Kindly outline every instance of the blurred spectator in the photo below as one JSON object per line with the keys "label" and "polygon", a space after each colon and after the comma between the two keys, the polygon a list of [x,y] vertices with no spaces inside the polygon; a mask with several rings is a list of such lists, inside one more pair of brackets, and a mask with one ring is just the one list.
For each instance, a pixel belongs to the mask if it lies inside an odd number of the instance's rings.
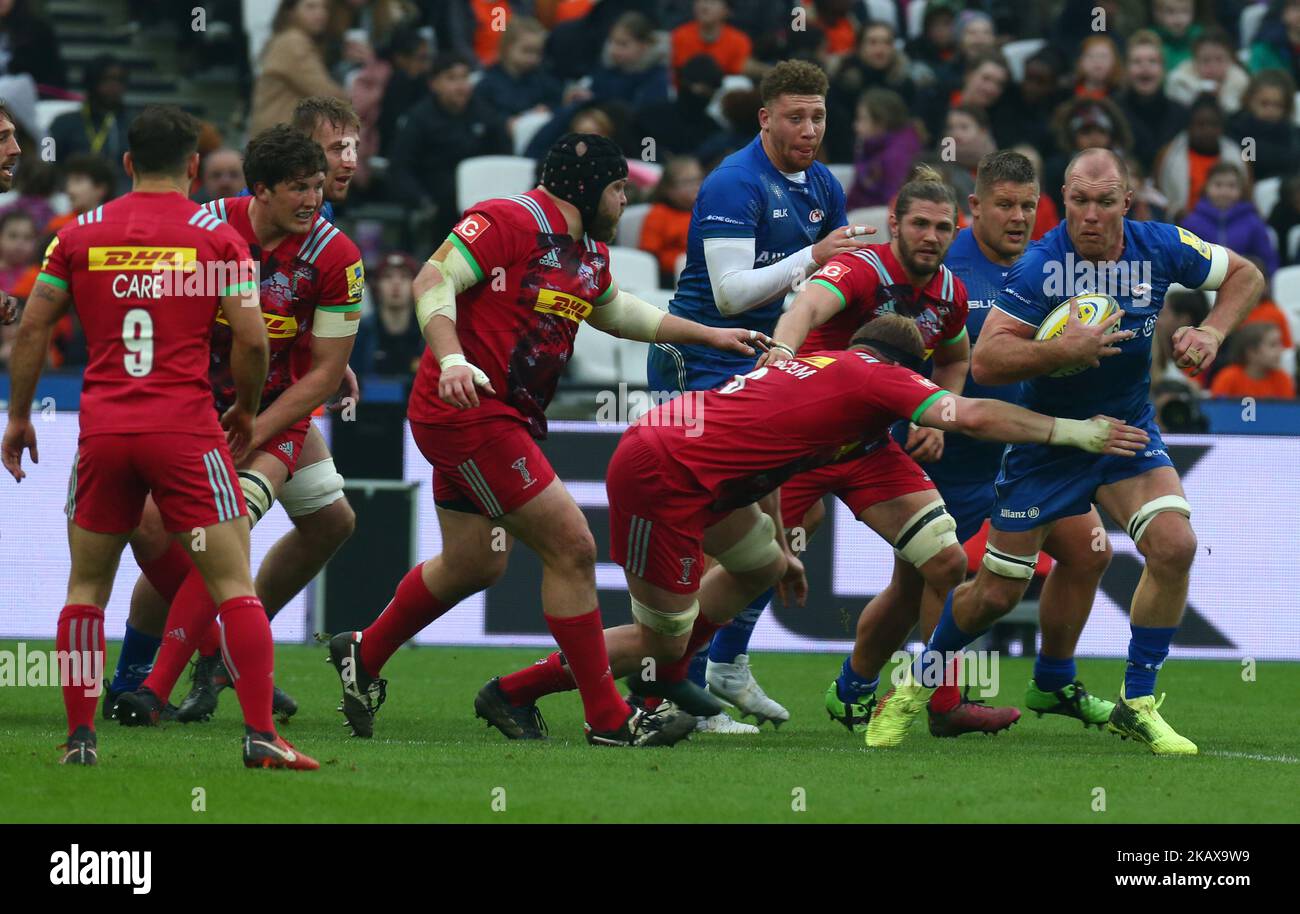
{"label": "blurred spectator", "polygon": [[1235,113],[1239,107],[1250,77],[1236,61],[1234,46],[1230,36],[1221,28],[1215,27],[1206,30],[1193,42],[1193,56],[1168,72],[1165,91],[1171,98],[1184,104],[1190,104],[1199,94],[1207,92],[1214,94],[1225,113]]}
{"label": "blurred spectator", "polygon": [[720,106],[726,129],[718,131],[700,145],[697,156],[707,171],[711,171],[722,159],[747,145],[757,133],[759,112],[762,107],[761,93],[756,89],[737,89],[726,93],[721,100]]}
{"label": "blurred spectator", "polygon": [[1040,194],[1036,210],[1035,221],[1031,231],[1030,241],[1036,241],[1049,231],[1057,226],[1060,220],[1059,211],[1043,186],[1043,159],[1037,148],[1029,144],[1020,144],[1013,147],[1013,151],[1019,152],[1027,157],[1033,165],[1040,189]]}
{"label": "blurred spectator", "polygon": [[997,150],[998,144],[993,134],[988,116],[981,108],[961,104],[948,112],[939,148],[941,155],[968,171],[973,178],[980,160],[987,154]]}
{"label": "blurred spectator", "polygon": [[414,259],[406,253],[394,252],[387,255],[377,271],[373,287],[376,291],[375,309],[362,319],[352,361],[353,368],[360,375],[373,375],[413,377],[417,369],[425,344],[415,313],[412,282],[419,268]]}
{"label": "blurred spectator", "polygon": [[1238,164],[1224,160],[1214,165],[1207,174],[1201,197],[1196,206],[1179,223],[1206,241],[1221,245],[1244,256],[1258,257],[1263,263],[1263,272],[1266,278],[1271,277],[1278,267],[1278,255],[1265,223],[1246,193],[1246,177]]}
{"label": "blurred spectator", "polygon": [[272,24],[272,35],[261,53],[261,72],[254,86],[249,133],[254,136],[270,127],[290,120],[294,106],[303,98],[311,96],[329,96],[346,100],[349,94],[331,78],[326,65],[322,43],[329,21],[329,9],[325,0],[281,0]]}
{"label": "blurred spectator", "polygon": [[78,215],[86,213],[107,202],[114,197],[114,184],[112,171],[103,159],[89,154],[78,154],[67,159],[63,167],[65,179],[65,192],[72,207],[70,212],[55,217],[43,230],[48,234],[55,234],[66,224],[76,219]]}
{"label": "blurred spectator", "polygon": [[1221,160],[1239,161],[1240,148],[1224,135],[1224,116],[1213,95],[1206,94],[1197,98],[1192,104],[1187,129],[1176,136],[1164,150],[1157,167],[1157,185],[1168,201],[1170,217],[1177,221],[1182,214],[1195,207],[1209,171]]}
{"label": "blurred spectator", "polygon": [[1054,115],[1053,122],[1057,138],[1057,153],[1045,162],[1045,189],[1059,210],[1064,208],[1061,193],[1066,165],[1075,153],[1088,148],[1101,147],[1127,153],[1132,144],[1132,137],[1126,120],[1114,102],[1107,98],[1093,99],[1076,97],[1062,105]]}
{"label": "blurred spectator", "polygon": [[1300,223],[1300,172],[1294,172],[1283,179],[1278,200],[1272,211],[1267,217],[1269,225],[1277,234],[1281,248],[1280,252],[1286,265],[1293,265],[1300,261],[1300,257],[1294,255],[1289,248],[1288,240],[1291,230]]}
{"label": "blurred spectator", "polygon": [[1195,21],[1195,0],[1154,0],[1153,11],[1153,30],[1161,40],[1164,57],[1165,72],[1170,72],[1191,59],[1193,52],[1193,42],[1203,33],[1203,27]]}
{"label": "blurred spectator", "polygon": [[127,70],[112,54],[102,54],[89,61],[84,68],[86,98],[80,108],[60,115],[54,119],[49,128],[49,136],[53,142],[56,162],[67,162],[70,156],[84,153],[102,158],[112,170],[117,190],[120,194],[129,191],[131,183],[122,166],[122,157],[127,148],[127,129],[130,118],[123,103],[127,80]]}
{"label": "blurred spectator", "polygon": [[1271,0],[1268,10],[1250,47],[1249,65],[1251,72],[1277,68],[1285,71],[1300,85],[1300,0]]}
{"label": "blurred spectator", "polygon": [[695,0],[693,8],[693,20],[671,31],[672,54],[671,61],[675,73],[697,55],[705,54],[713,58],[725,75],[744,74],[750,62],[752,47],[751,39],[739,29],[727,24],[729,0]]}
{"label": "blurred spectator", "polygon": [[825,37],[825,51],[833,59],[837,59],[854,51],[858,43],[858,23],[851,13],[856,5],[855,0],[812,0],[811,4],[814,15],[808,21],[808,25],[815,25],[821,29]]}
{"label": "blurred spectator", "polygon": [[1055,137],[1052,132],[1052,118],[1059,106],[1070,98],[1069,91],[1062,86],[1063,62],[1059,53],[1050,47],[1045,47],[1025,60],[1023,80],[1008,87],[1010,107],[1020,116],[1002,143],[1020,143],[1032,145],[1038,152],[1040,158],[1055,151]]}
{"label": "blurred spectator", "polygon": [[922,150],[923,140],[911,117],[906,103],[900,95],[886,88],[871,88],[862,93],[853,124],[857,147],[854,157],[854,180],[848,189],[846,205],[848,209],[889,205],[907,178],[915,158]]}
{"label": "blurred spectator", "polygon": [[[1264,323],[1277,328],[1281,338],[1281,344],[1284,350],[1289,350],[1293,348],[1294,342],[1290,327],[1290,323],[1286,315],[1278,306],[1273,298],[1270,281],[1260,301],[1250,312],[1244,320],[1242,324],[1257,323]],[[1247,257],[1248,260],[1263,272],[1264,268],[1263,262],[1258,257]]]}
{"label": "blurred spectator", "polygon": [[[428,40],[415,29],[403,27],[394,33],[383,57],[390,69],[382,93],[377,123],[378,154],[390,156],[398,119],[428,95],[428,71],[432,62],[432,52]],[[368,122],[363,117],[363,126],[369,128]],[[370,137],[370,129],[362,131]],[[354,88],[354,107],[357,102]]]}
{"label": "blurred spectator", "polygon": [[963,83],[978,61],[985,59],[988,55],[997,53],[996,39],[991,18],[987,13],[968,9],[957,14],[953,29],[955,52],[936,73],[939,85],[949,95],[956,97]]}
{"label": "blurred spectator", "polygon": [[20,209],[11,209],[0,217],[0,289],[11,290],[36,261],[37,251],[37,227],[28,213]]}
{"label": "blurred spectator", "polygon": [[1226,133],[1240,143],[1249,138],[1253,152],[1252,176],[1255,182],[1295,171],[1300,153],[1300,132],[1294,123],[1296,85],[1284,69],[1271,69],[1256,73],[1251,78],[1242,101],[1242,109],[1227,120]]}
{"label": "blurred spectator", "polygon": [[585,16],[556,24],[547,38],[545,56],[550,72],[563,80],[577,80],[588,76],[599,62],[593,51],[604,47],[613,26],[620,17],[630,11],[653,14],[652,0],[599,0]]}
{"label": "blurred spectator", "polygon": [[[409,0],[346,0],[334,3],[327,29],[329,34],[346,38],[348,32],[364,32],[364,45],[372,48],[386,47],[397,30],[415,26],[420,18],[420,11],[417,5]],[[359,60],[363,64],[369,61]]]}
{"label": "blurred spectator", "polygon": [[54,28],[47,19],[33,12],[31,0],[0,0],[0,75],[29,74],[38,85],[62,88],[67,86],[66,72]]}
{"label": "blurred spectator", "polygon": [[823,146],[831,162],[847,162],[854,158],[855,137],[852,125],[863,91],[874,88],[890,89],[910,105],[915,97],[915,87],[909,75],[910,64],[905,54],[895,47],[895,31],[887,22],[871,22],[863,29],[855,54],[845,55],[831,77],[827,98],[827,130]]}
{"label": "blurred spectator", "polygon": [[1210,388],[1212,397],[1251,397],[1261,399],[1294,399],[1296,395],[1295,380],[1279,367],[1283,350],[1281,333],[1272,323],[1246,323],[1231,334],[1229,339],[1232,363],[1218,372]]}
{"label": "blurred spectator", "polygon": [[504,122],[473,97],[470,81],[472,62],[459,52],[444,52],[436,57],[431,66],[428,82],[431,94],[399,119],[391,161],[390,188],[394,199],[409,206],[434,204],[438,210],[434,224],[434,238],[440,241],[449,231],[459,214],[455,194],[457,165],[463,160],[481,155],[511,154],[512,146]]}
{"label": "blurred spectator", "polygon": [[943,2],[939,0],[930,0],[926,4],[921,34],[906,45],[906,52],[912,61],[927,68],[929,75],[925,82],[934,82],[946,73],[956,54],[956,36],[955,32],[956,10],[961,7],[959,2]]}
{"label": "blurred spectator", "polygon": [[536,19],[519,16],[512,19],[500,42],[498,62],[486,70],[474,90],[476,97],[502,120],[511,121],[515,116],[528,111],[547,111],[560,106],[564,85],[542,67],[546,31]]}
{"label": "blurred spectator", "polygon": [[1133,151],[1147,172],[1152,171],[1157,155],[1187,124],[1189,113],[1186,107],[1168,97],[1163,90],[1165,72],[1163,51],[1160,39],[1153,31],[1144,29],[1132,34],[1127,43],[1126,68],[1127,85],[1114,98],[1127,119],[1134,136]]}
{"label": "blurred spectator", "polygon": [[992,123],[994,132],[1007,135],[1006,140],[1015,135],[1015,124],[1021,120],[1021,115],[1014,111],[1015,103],[1004,95],[1011,78],[1009,67],[1000,53],[993,51],[968,57],[960,87],[944,98],[931,94],[931,114],[926,126],[934,133],[938,133],[949,109],[959,106],[978,108],[986,112]]}
{"label": "blurred spectator", "polygon": [[1100,34],[1088,37],[1083,41],[1075,70],[1075,95],[1091,98],[1110,97],[1120,86],[1123,80],[1123,69],[1116,43],[1109,35]]}
{"label": "blurred spectator", "polygon": [[473,30],[472,54],[484,66],[491,66],[498,62],[501,41],[515,15],[526,11],[529,5],[519,0],[450,0],[446,5],[455,6],[462,3],[468,7],[472,16]]}
{"label": "blurred spectator", "polygon": [[675,265],[679,257],[685,253],[692,209],[704,177],[699,161],[689,156],[679,156],[669,160],[665,167],[663,177],[654,194],[652,206],[644,221],[638,247],[654,255],[660,264],[660,288],[673,288]]}
{"label": "blurred spectator", "polygon": [[0,216],[14,209],[21,209],[29,214],[38,228],[42,229],[56,216],[50,199],[58,190],[59,175],[56,168],[34,156],[25,157],[20,162],[14,181],[15,198],[0,211]]}
{"label": "blurred spectator", "polygon": [[638,111],[637,128],[641,135],[655,139],[658,157],[663,158],[670,155],[694,154],[703,142],[720,129],[720,125],[707,110],[722,81],[722,71],[712,57],[702,54],[687,61],[677,72],[677,97],[672,101],[648,106]]}
{"label": "blurred spectator", "polygon": [[245,187],[245,182],[242,164],[242,157],[239,151],[228,147],[224,147],[213,151],[203,158],[200,169],[201,190],[194,198],[199,203],[239,195]]}
{"label": "blurred spectator", "polygon": [[656,45],[654,25],[648,17],[632,11],[619,18],[611,29],[603,51],[604,60],[591,75],[590,95],[597,100],[617,99],[636,109],[668,101],[670,96],[668,71],[663,61],[661,50]]}
{"label": "blurred spectator", "polygon": [[[1101,31],[1121,39],[1146,23],[1152,0],[1066,0],[1059,4],[1035,4],[1015,3],[1017,38],[1033,38],[1045,33],[1050,45],[1071,62],[1079,57],[1083,41]],[[1035,13],[1048,13],[1054,6],[1058,11],[1048,27],[1035,20]]]}
{"label": "blurred spectator", "polygon": [[1130,150],[1125,155],[1125,161],[1129,171],[1130,185],[1133,195],[1128,217],[1136,221],[1147,221],[1168,222],[1167,214],[1169,210],[1168,202],[1143,164]]}

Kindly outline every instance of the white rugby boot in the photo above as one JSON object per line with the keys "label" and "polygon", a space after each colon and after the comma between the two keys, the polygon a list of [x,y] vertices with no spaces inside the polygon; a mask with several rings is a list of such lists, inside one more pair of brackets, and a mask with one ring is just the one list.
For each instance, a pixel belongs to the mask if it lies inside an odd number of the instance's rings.
{"label": "white rugby boot", "polygon": [[734,719],[724,712],[706,718],[699,718],[696,727],[697,732],[722,734],[726,735],[749,734],[756,734],[760,732],[759,727]]}
{"label": "white rugby boot", "polygon": [[789,711],[767,695],[754,678],[747,654],[738,654],[733,663],[720,663],[709,660],[706,671],[706,683],[713,694],[735,706],[742,714],[753,716],[759,725],[770,720],[775,728],[789,719]]}

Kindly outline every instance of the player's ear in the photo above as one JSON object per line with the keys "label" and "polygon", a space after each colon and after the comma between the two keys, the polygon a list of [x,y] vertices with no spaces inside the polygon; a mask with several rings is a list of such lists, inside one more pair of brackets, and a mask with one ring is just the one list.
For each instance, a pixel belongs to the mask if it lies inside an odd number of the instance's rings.
{"label": "player's ear", "polygon": [[135,176],[133,166],[132,154],[128,151],[123,153],[123,168],[128,177],[134,180]]}
{"label": "player's ear", "polygon": [[188,157],[186,168],[186,174],[188,181],[193,182],[197,177],[199,172],[200,160],[199,153],[196,151]]}
{"label": "player's ear", "polygon": [[765,131],[768,129],[771,117],[770,111],[765,106],[760,108],[758,115],[760,128]]}

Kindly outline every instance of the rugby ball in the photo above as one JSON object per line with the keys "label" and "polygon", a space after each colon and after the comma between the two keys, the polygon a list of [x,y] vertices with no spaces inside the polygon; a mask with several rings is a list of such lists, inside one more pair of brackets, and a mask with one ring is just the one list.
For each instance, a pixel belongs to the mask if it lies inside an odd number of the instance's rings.
{"label": "rugby ball", "polygon": [[[1103,294],[1090,293],[1080,295],[1063,302],[1051,311],[1040,324],[1033,339],[1041,341],[1055,338],[1061,334],[1068,322],[1073,304],[1078,302],[1079,318],[1084,325],[1095,326],[1105,321],[1121,309],[1118,303],[1113,297]],[[1048,375],[1055,378],[1075,375],[1087,370],[1092,366],[1085,365],[1076,367],[1062,368]]]}

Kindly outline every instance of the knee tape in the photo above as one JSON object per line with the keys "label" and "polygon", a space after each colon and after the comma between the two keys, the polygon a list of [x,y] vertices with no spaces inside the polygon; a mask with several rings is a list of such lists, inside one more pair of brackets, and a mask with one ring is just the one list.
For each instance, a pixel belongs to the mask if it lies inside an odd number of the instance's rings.
{"label": "knee tape", "polygon": [[269,510],[275,500],[274,490],[268,477],[258,471],[245,469],[237,471],[241,488],[248,510],[250,528],[256,525]]}
{"label": "knee tape", "polygon": [[296,471],[280,490],[279,499],[289,517],[298,517],[314,513],[344,497],[344,479],[337,471],[332,458],[326,458]]}
{"label": "knee tape", "polygon": [[699,602],[694,600],[688,610],[678,613],[663,613],[631,597],[631,611],[634,618],[649,629],[669,637],[677,637],[689,634],[699,613]]}
{"label": "knee tape", "polygon": [[917,512],[903,525],[902,530],[894,544],[894,549],[899,556],[917,568],[950,546],[959,545],[955,535],[956,521],[948,512],[942,499],[938,499]]}
{"label": "knee tape", "polygon": [[1134,544],[1139,541],[1147,527],[1157,514],[1164,512],[1176,513],[1190,519],[1191,515],[1191,506],[1183,497],[1175,495],[1165,495],[1152,500],[1141,506],[1129,521],[1127,527],[1127,531]]}
{"label": "knee tape", "polygon": [[1032,579],[1038,558],[1037,554],[1029,556],[1021,556],[1003,552],[990,545],[986,544],[986,550],[981,563],[991,571],[1000,576],[1017,580],[1028,581]]}
{"label": "knee tape", "polygon": [[714,557],[723,568],[732,573],[744,573],[758,569],[780,558],[782,551],[775,539],[775,526],[770,515],[763,513],[760,518],[738,542],[721,554]]}

